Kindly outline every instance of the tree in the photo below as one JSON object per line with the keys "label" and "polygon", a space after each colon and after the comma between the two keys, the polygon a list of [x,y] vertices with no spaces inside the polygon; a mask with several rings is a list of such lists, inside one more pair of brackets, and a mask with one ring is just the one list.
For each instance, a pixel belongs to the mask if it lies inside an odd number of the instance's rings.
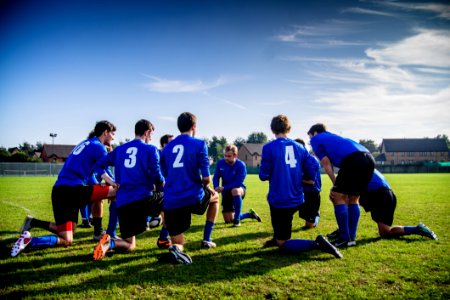
{"label": "tree", "polygon": [[438,134],[436,137],[436,139],[444,139],[446,143],[448,148],[450,148],[450,142],[449,137],[445,134]]}
{"label": "tree", "polygon": [[10,161],[11,154],[10,153],[6,148],[2,147],[0,147],[0,162],[6,162]]}
{"label": "tree", "polygon": [[245,145],[246,141],[245,139],[241,137],[238,137],[234,140],[233,144],[237,146],[238,150],[244,143]]}
{"label": "tree", "polygon": [[207,139],[208,152],[209,156],[213,159],[214,162],[216,162],[220,159],[223,158],[223,150],[228,143],[225,137],[221,137],[213,136],[211,140],[209,142]]}
{"label": "tree", "polygon": [[267,142],[268,138],[263,132],[253,132],[248,136],[247,143],[259,144],[263,144]]}
{"label": "tree", "polygon": [[379,147],[377,146],[373,140],[359,140],[359,143],[365,147],[372,153],[377,152]]}

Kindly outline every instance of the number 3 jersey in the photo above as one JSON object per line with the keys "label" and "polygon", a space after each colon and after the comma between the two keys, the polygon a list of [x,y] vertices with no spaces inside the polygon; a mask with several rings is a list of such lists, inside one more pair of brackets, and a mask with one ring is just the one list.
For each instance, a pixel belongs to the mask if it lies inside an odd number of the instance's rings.
{"label": "number 3 jersey", "polygon": [[96,162],[107,154],[106,148],[97,137],[93,137],[93,138],[85,140],[74,148],[64,164],[58,176],[55,186],[64,185],[68,186],[87,185],[94,166]]}
{"label": "number 3 jersey", "polygon": [[314,178],[316,172],[318,167],[311,158],[307,150],[300,144],[288,138],[277,138],[277,139],[263,146],[261,164],[259,174],[260,179],[264,181],[269,179],[269,192],[267,197],[270,205],[276,208],[292,208],[301,205],[304,201],[302,185],[302,179],[304,175],[308,178]]}
{"label": "number 3 jersey", "polygon": [[114,166],[115,180],[120,186],[116,194],[116,206],[120,207],[126,204],[152,196],[155,186],[165,181],[160,169],[159,151],[155,146],[147,144],[140,139],[136,139],[117,147],[106,156],[97,162],[94,171],[99,174],[103,174],[108,166]]}
{"label": "number 3 jersey", "polygon": [[186,134],[181,134],[167,144],[162,153],[161,162],[163,173],[166,179],[164,190],[164,209],[172,209],[195,205],[200,203],[204,195],[202,184],[202,177],[210,177],[209,165],[209,161],[207,149],[205,141],[192,137]]}

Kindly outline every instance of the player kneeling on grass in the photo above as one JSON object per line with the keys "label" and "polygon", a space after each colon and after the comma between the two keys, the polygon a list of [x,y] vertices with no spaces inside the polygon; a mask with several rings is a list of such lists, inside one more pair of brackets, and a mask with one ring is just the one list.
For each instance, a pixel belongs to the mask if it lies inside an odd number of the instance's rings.
{"label": "player kneeling on grass", "polygon": [[291,127],[289,119],[284,115],[278,115],[273,118],[271,122],[271,129],[276,137],[275,141],[270,142],[263,146],[261,164],[259,173],[259,177],[262,181],[269,180],[269,192],[267,198],[269,203],[272,223],[275,239],[278,246],[282,251],[298,254],[306,251],[315,250],[319,250],[331,254],[337,258],[342,258],[342,254],[324,237],[320,235],[314,240],[291,239],[293,215],[296,213],[304,202],[304,197],[302,187],[303,172],[309,178],[314,178],[317,166],[311,163],[308,151],[301,145],[288,137]]}
{"label": "player kneeling on grass", "polygon": [[[395,195],[384,176],[376,169],[370,181],[367,190],[361,194],[359,203],[364,208],[366,212],[371,212],[372,219],[377,223],[380,236],[384,238],[390,238],[408,235],[419,235],[427,237],[431,239],[437,240],[436,234],[424,224],[420,223],[416,226],[393,226],[392,227],[397,200]],[[334,232],[327,235],[330,240],[338,238],[338,229]]]}
{"label": "player kneeling on grass", "polygon": [[[73,236],[78,220],[78,213],[79,209],[87,204],[92,203],[92,207],[94,230],[94,239],[100,239],[103,233],[102,224],[102,200],[106,198],[113,198],[116,192],[114,186],[109,186],[98,184],[92,185],[88,185],[88,180],[95,162],[107,154],[105,146],[110,145],[114,139],[116,128],[113,124],[107,121],[99,121],[94,128],[94,136],[84,141],[77,145],[69,156],[59,174],[52,191],[52,204],[55,222],[44,221],[28,216],[26,218],[20,230],[21,235],[14,245],[11,251],[11,256],[15,257],[26,248],[47,248],[57,246],[70,246],[73,241]],[[32,237],[30,231],[31,228],[41,228],[57,234],[48,236]]]}
{"label": "player kneeling on grass", "polygon": [[[121,234],[122,239],[111,238],[109,234],[105,234],[95,248],[93,254],[94,260],[102,260],[108,250],[119,249],[130,251],[136,247],[136,240],[135,236],[146,231],[147,223],[147,219],[148,215],[156,217],[160,215],[162,209],[163,193],[161,191],[164,184],[164,178],[161,173],[158,149],[154,145],[149,145],[154,129],[153,124],[147,120],[140,120],[135,125],[135,139],[117,147],[105,157],[97,162],[94,169],[107,183],[119,185],[116,197],[116,204]],[[114,166],[116,182],[111,179],[105,171],[110,166]]]}
{"label": "player kneeling on grass", "polygon": [[[240,221],[247,218],[255,219],[261,223],[261,219],[254,209],[251,208],[248,213],[241,213],[243,200],[245,196],[246,188],[244,181],[247,173],[245,164],[237,158],[238,150],[235,145],[226,145],[224,152],[224,159],[219,160],[216,167],[213,179],[213,183],[215,191],[222,194],[222,212],[225,223],[233,223],[234,227],[240,227]],[[219,185],[221,178],[222,180],[222,186]]]}

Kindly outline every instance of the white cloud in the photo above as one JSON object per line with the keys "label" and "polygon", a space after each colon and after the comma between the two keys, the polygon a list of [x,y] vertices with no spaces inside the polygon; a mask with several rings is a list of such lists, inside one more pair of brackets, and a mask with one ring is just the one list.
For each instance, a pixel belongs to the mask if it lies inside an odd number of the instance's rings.
{"label": "white cloud", "polygon": [[158,119],[171,122],[176,122],[177,120],[177,118],[176,117],[168,116],[158,116]]}
{"label": "white cloud", "polygon": [[380,49],[366,49],[366,55],[371,58],[374,59],[376,63],[392,65],[412,65],[434,67],[450,67],[450,31],[430,30],[420,29],[422,30],[418,30],[418,34],[395,43]]}
{"label": "white cloud", "polygon": [[404,3],[392,1],[388,1],[384,2],[380,2],[380,4],[382,4],[396,7],[401,9],[408,10],[418,10],[431,12],[435,13],[441,18],[446,19],[450,19],[450,5],[448,5],[437,3]]}
{"label": "white cloud", "polygon": [[395,14],[378,11],[369,9],[366,9],[358,7],[352,7],[341,10],[344,13],[351,13],[364,14],[375,15],[392,17],[396,15]]}
{"label": "white cloud", "polygon": [[155,76],[148,75],[142,74],[150,79],[153,80],[145,85],[146,89],[156,92],[165,93],[185,93],[204,92],[209,90],[220,86],[225,84],[226,82],[225,78],[220,77],[216,80],[210,83],[206,83],[201,80],[186,81],[178,80],[172,80],[160,78]]}

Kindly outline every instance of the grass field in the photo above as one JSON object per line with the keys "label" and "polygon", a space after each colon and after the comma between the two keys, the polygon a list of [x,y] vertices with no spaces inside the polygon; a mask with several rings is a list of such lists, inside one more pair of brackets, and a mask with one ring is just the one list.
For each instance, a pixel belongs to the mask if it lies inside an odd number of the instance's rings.
{"label": "grass field", "polygon": [[[397,195],[398,203],[394,223],[400,225],[416,225],[420,220],[432,228],[439,237],[438,242],[417,235],[388,240],[379,238],[376,225],[366,213],[362,211],[356,247],[342,250],[344,258],[340,260],[314,250],[297,256],[280,254],[275,248],[262,248],[263,243],[272,236],[268,205],[265,199],[268,186],[252,174],[247,177],[247,195],[244,201],[243,211],[252,207],[263,217],[263,224],[250,220],[244,220],[241,227],[235,228],[225,225],[220,215],[212,236],[218,248],[208,250],[200,249],[204,220],[203,216],[194,216],[192,228],[187,232],[186,252],[191,255],[194,263],[187,266],[162,263],[157,258],[168,250],[159,250],[156,245],[159,229],[149,231],[137,237],[137,249],[131,253],[109,253],[103,261],[92,262],[92,251],[95,244],[92,240],[92,229],[78,229],[73,247],[67,248],[56,248],[24,253],[15,258],[10,258],[10,249],[18,236],[18,230],[25,216],[29,214],[42,219],[53,220],[50,197],[54,177],[0,177],[0,299],[34,298],[79,299],[134,298],[217,299],[302,299],[328,298],[396,299],[406,298],[427,299],[450,299],[450,174],[387,174],[387,178]],[[303,221],[296,218],[293,228],[293,238],[313,239],[319,234],[326,234],[336,229],[332,205],[326,198],[330,186],[328,178],[323,177],[324,189],[322,195],[321,220],[317,229],[302,231]],[[49,233],[34,228],[31,233],[36,236]],[[105,205],[104,227],[107,222],[107,203]]]}

